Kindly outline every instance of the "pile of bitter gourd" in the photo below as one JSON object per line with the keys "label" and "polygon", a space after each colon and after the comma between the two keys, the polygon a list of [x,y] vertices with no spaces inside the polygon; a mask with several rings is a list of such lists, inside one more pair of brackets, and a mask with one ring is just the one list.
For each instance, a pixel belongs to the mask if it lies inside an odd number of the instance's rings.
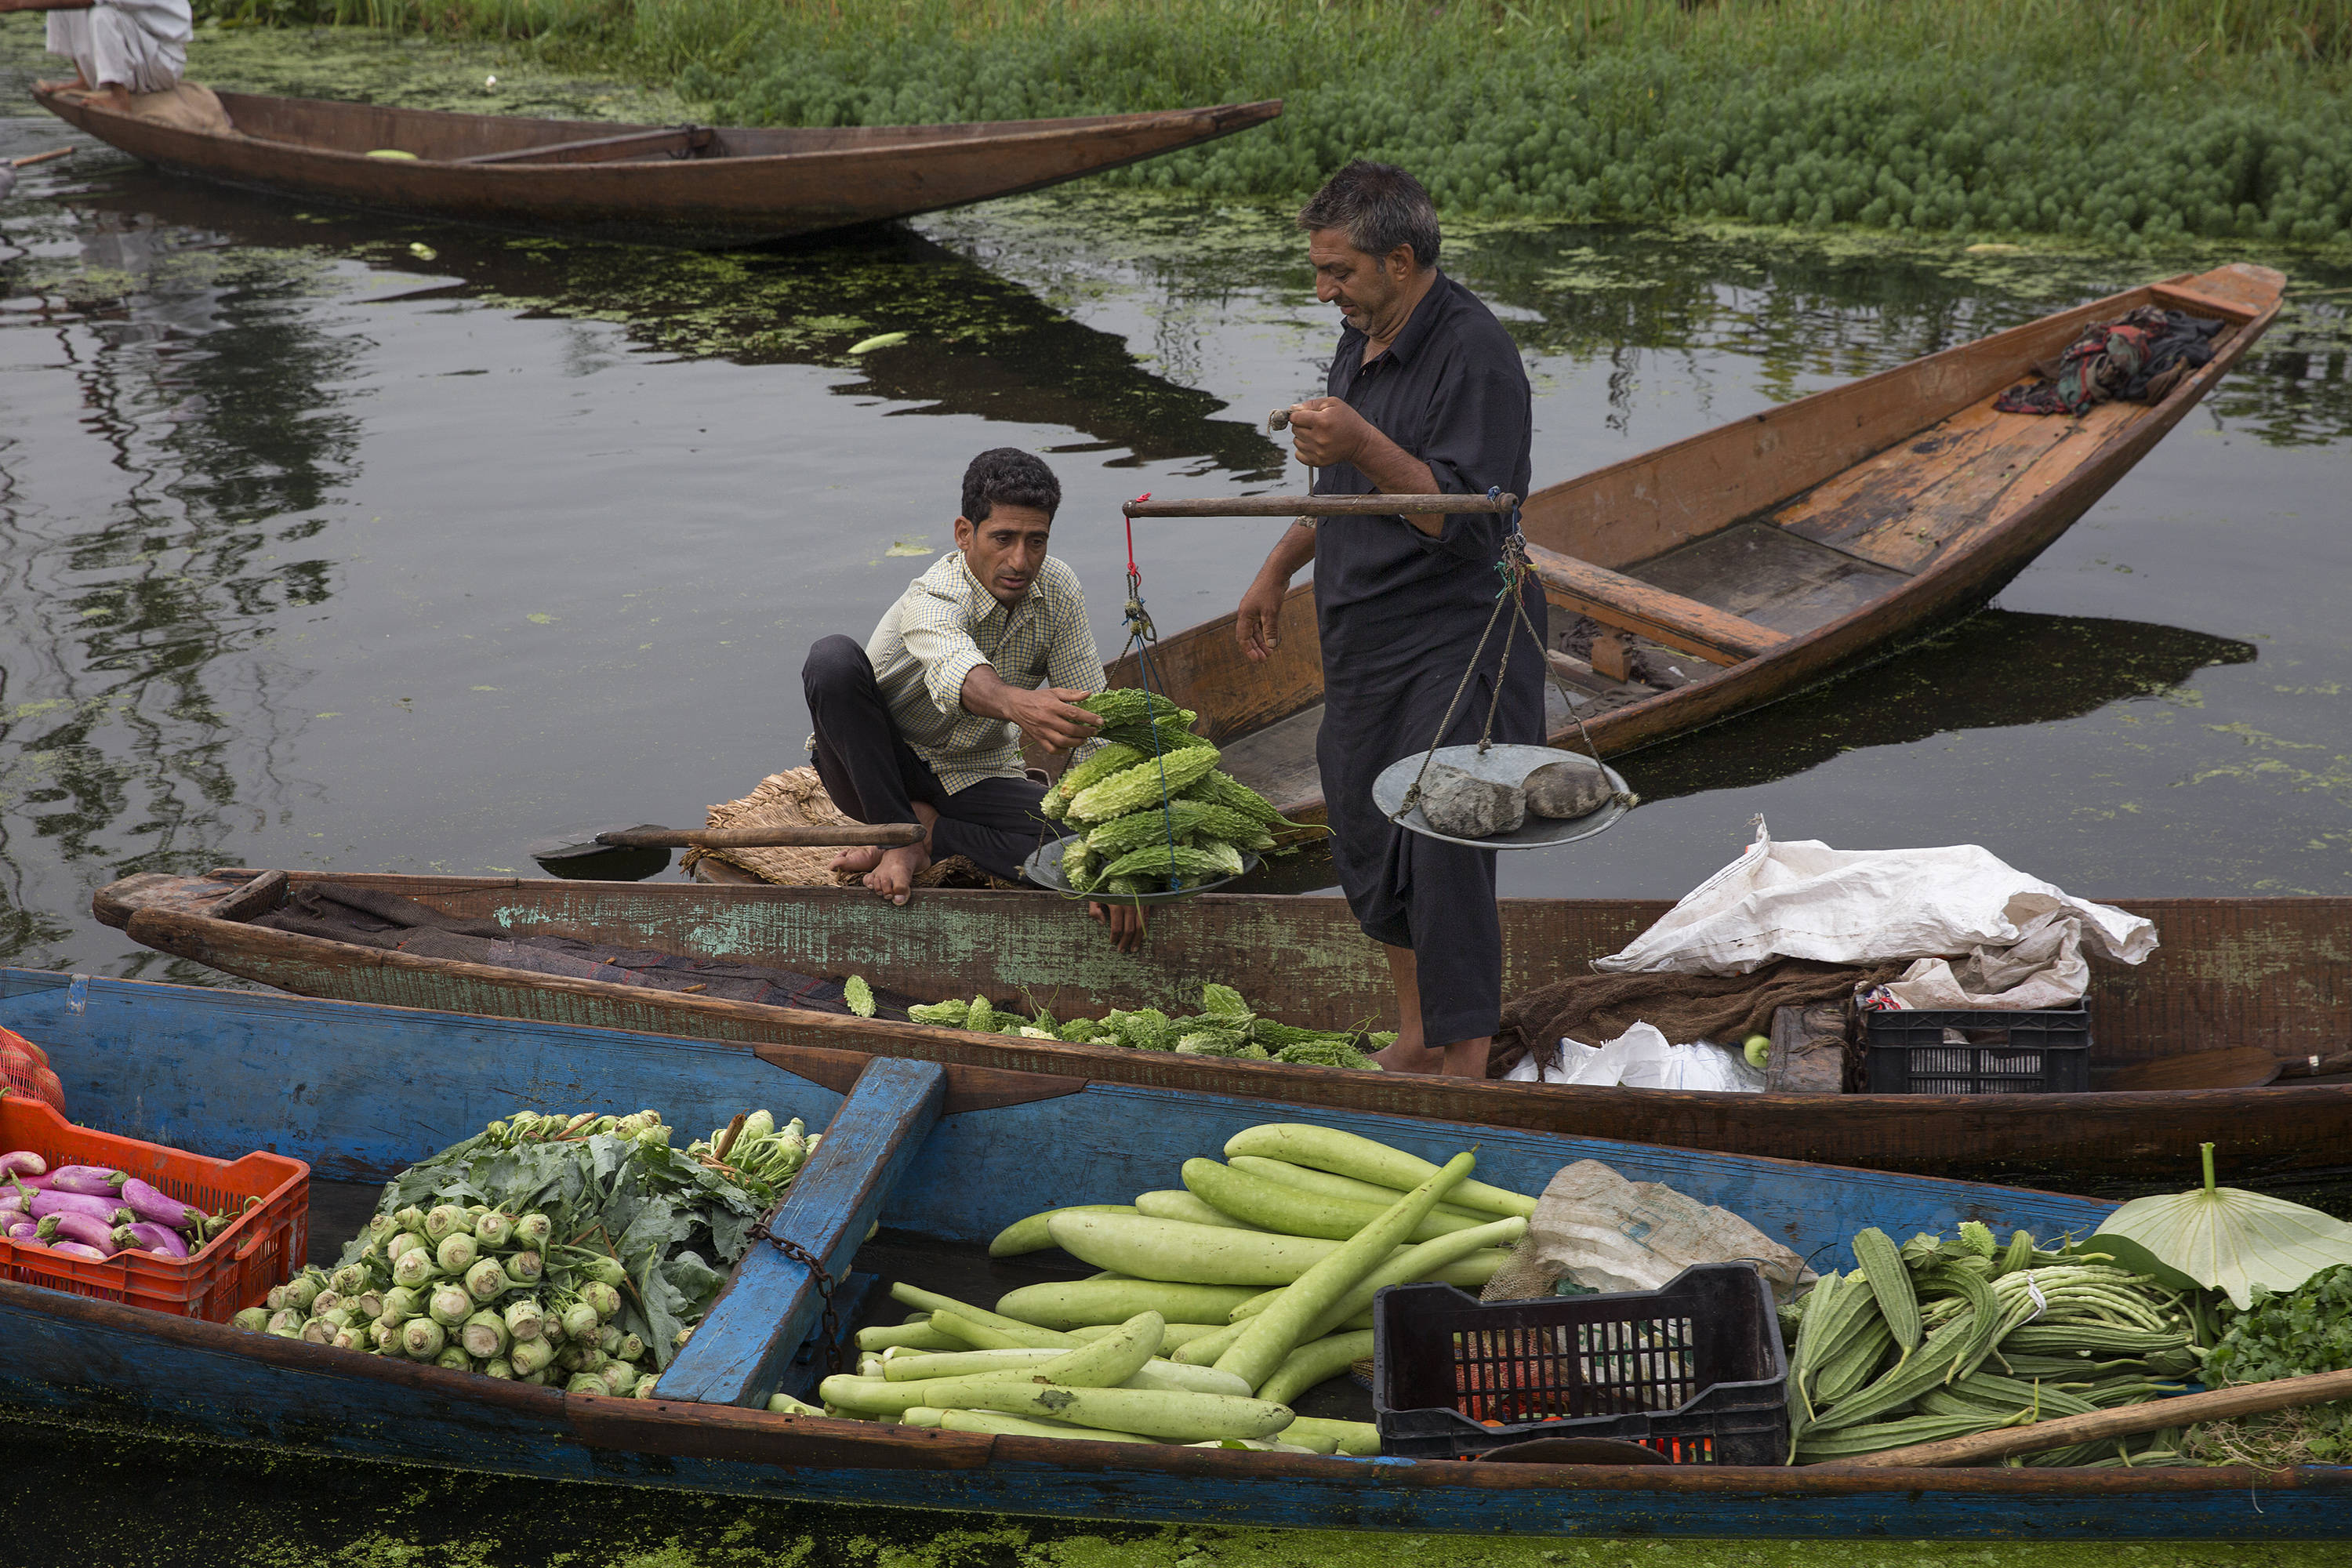
{"label": "pile of bitter gourd", "polygon": [[[2179,1378],[2196,1373],[2203,1358],[2193,1306],[2178,1293],[2095,1252],[2043,1250],[2021,1229],[2002,1247],[1989,1226],[1962,1223],[1958,1241],[1923,1234],[1898,1248],[1882,1230],[1866,1228],[1853,1238],[1856,1270],[1825,1275],[1782,1319],[1797,1321],[1789,1388],[1793,1463],[1826,1462],[2009,1426],[2140,1403],[2180,1391]],[[2033,1466],[2163,1463],[2175,1458],[2159,1436],[2077,1445],[2011,1461]]]}
{"label": "pile of bitter gourd", "polygon": [[1244,868],[1244,852],[1273,849],[1276,829],[1298,829],[1255,791],[1216,768],[1221,756],[1215,745],[1189,729],[1198,715],[1164,697],[1138,689],[1118,689],[1093,694],[1078,704],[1106,721],[1097,736],[1103,743],[1048,788],[1041,810],[1077,835],[1064,851],[1061,868],[1070,887],[1081,892],[1131,894],[1177,889],[1240,875]]}
{"label": "pile of bitter gourd", "polygon": [[1159,1009],[1112,1010],[1099,1019],[1077,1018],[1059,1023],[1043,1007],[1027,1014],[997,1007],[984,996],[910,1006],[907,1016],[915,1023],[1036,1038],[1304,1065],[1381,1070],[1366,1053],[1394,1043],[1395,1034],[1305,1028],[1259,1016],[1235,988],[1213,983],[1204,985],[1202,1012],[1188,1017],[1172,1017]]}

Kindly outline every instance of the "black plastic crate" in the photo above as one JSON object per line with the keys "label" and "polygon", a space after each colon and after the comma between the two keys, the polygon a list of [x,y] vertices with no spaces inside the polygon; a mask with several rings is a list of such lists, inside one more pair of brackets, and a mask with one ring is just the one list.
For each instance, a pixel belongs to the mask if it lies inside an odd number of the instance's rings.
{"label": "black plastic crate", "polygon": [[1414,1458],[1465,1457],[1538,1436],[1616,1437],[1643,1443],[1681,1464],[1782,1465],[1790,1453],[1785,1353],[1769,1285],[1749,1263],[1693,1265],[1657,1290],[1483,1303],[1449,1285],[1423,1284],[1384,1288],[1375,1296],[1373,1407],[1384,1454]]}
{"label": "black plastic crate", "polygon": [[[2077,1092],[2090,1089],[2091,1036],[2085,1009],[2040,1010],[1892,1010],[1863,1013],[1868,1093],[1969,1095]],[[1948,1043],[1947,1030],[1958,1031],[1967,1043]]]}

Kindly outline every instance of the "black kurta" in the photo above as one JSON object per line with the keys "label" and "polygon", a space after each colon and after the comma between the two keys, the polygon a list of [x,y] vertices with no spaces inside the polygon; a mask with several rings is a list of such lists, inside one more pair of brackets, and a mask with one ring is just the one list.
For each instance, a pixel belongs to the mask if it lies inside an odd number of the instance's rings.
{"label": "black kurta", "polygon": [[[1487,623],[1502,584],[1496,570],[1508,520],[1491,514],[1454,514],[1431,537],[1395,515],[1327,519],[1318,530],[1314,584],[1325,678],[1325,710],[1317,750],[1339,878],[1360,926],[1374,940],[1416,952],[1424,1042],[1433,1047],[1493,1035],[1499,1024],[1501,952],[1493,852],[1455,846],[1396,828],[1371,802],[1371,783],[1389,763],[1428,749]],[[1531,393],[1516,345],[1491,311],[1464,287],[1441,274],[1389,350],[1364,363],[1365,334],[1342,331],[1328,388],[1405,451],[1428,465],[1441,492],[1483,495],[1491,485],[1524,497],[1530,477]],[[1542,742],[1542,657],[1520,631],[1512,647],[1492,734],[1497,742]],[[1506,611],[1444,743],[1474,743],[1485,723],[1510,616]],[[1351,465],[1321,469],[1315,494],[1367,495],[1378,488]],[[1531,579],[1524,598],[1535,627],[1544,627],[1545,602]]]}

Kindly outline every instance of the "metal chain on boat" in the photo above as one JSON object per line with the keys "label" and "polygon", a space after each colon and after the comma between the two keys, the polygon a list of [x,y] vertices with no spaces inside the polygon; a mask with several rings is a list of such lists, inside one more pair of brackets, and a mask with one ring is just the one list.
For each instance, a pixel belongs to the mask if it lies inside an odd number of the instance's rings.
{"label": "metal chain on boat", "polygon": [[827,1372],[837,1373],[842,1370],[842,1345],[835,1297],[836,1284],[821,1259],[796,1242],[772,1232],[764,1218],[746,1232],[748,1238],[771,1242],[789,1259],[799,1263],[808,1269],[821,1301],[820,1342],[824,1344]]}

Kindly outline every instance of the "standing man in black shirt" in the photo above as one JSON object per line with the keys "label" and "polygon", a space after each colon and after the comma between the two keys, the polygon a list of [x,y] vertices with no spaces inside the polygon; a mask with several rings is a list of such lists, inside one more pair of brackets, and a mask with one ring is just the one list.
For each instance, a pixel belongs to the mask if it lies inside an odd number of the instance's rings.
{"label": "standing man in black shirt", "polygon": [[[1371,783],[1388,764],[1428,749],[1494,610],[1507,520],[1490,513],[1303,519],[1285,533],[1240,603],[1236,631],[1246,657],[1262,661],[1276,646],[1278,609],[1296,571],[1311,562],[1326,691],[1318,755],[1339,876],[1360,928],[1386,948],[1399,999],[1399,1041],[1380,1055],[1389,1069],[1482,1078],[1500,1011],[1501,958],[1494,851],[1460,847],[1399,829],[1372,804]],[[1432,200],[1412,175],[1391,166],[1357,161],[1336,174],[1300,213],[1320,300],[1339,305],[1344,325],[1328,376],[1328,394],[1291,411],[1296,455],[1317,470],[1316,495],[1526,493],[1530,476],[1531,392],[1516,345],[1486,306],[1436,268],[1440,237]],[[1541,653],[1520,644],[1497,671],[1507,612],[1442,743],[1475,743],[1501,686],[1493,739],[1538,744],[1544,740]],[[1530,577],[1523,587],[1533,625],[1545,626],[1542,592]]]}

